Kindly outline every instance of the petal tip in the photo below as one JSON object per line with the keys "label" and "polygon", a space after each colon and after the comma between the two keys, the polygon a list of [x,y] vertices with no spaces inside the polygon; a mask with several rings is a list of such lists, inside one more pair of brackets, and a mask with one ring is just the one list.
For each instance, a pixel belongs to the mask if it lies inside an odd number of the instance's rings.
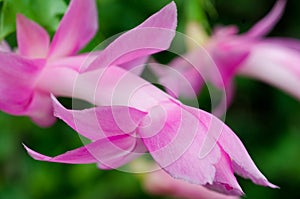
{"label": "petal tip", "polygon": [[28,147],[23,143],[22,144],[23,146],[27,152],[32,158],[36,160],[47,161],[51,158],[50,157],[42,155],[34,151]]}
{"label": "petal tip", "polygon": [[29,20],[26,16],[20,13],[17,13],[16,15],[16,19],[17,23],[27,20]]}

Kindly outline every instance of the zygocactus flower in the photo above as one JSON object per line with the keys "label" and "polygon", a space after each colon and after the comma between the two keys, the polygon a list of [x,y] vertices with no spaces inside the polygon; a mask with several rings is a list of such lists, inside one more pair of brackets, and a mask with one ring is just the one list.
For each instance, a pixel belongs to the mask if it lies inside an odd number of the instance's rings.
{"label": "zygocactus flower", "polygon": [[[197,38],[202,35],[201,31],[194,22],[190,24],[193,28],[189,27],[191,38],[198,42],[198,48],[194,46],[190,51],[181,58],[177,58],[169,64],[170,68],[159,65],[153,65],[152,68],[159,78],[159,82],[166,87],[170,94],[177,97],[181,96],[189,98],[193,97],[200,92],[201,88],[205,81],[211,82],[217,87],[221,89],[225,89],[227,96],[227,103],[230,103],[233,92],[233,87],[232,80],[237,75],[245,76],[260,80],[275,86],[294,96],[300,100],[300,69],[299,65],[300,59],[300,55],[299,51],[300,41],[295,39],[283,38],[263,38],[271,30],[282,15],[287,0],[278,0],[274,7],[269,14],[252,27],[248,32],[238,35],[238,30],[236,26],[222,27],[217,27],[211,37]],[[189,84],[182,84],[183,80]]]}
{"label": "zygocactus flower", "polygon": [[50,93],[46,90],[42,90],[38,88],[38,84],[41,74],[45,72],[48,68],[63,67],[79,68],[86,58],[87,54],[73,57],[81,48],[85,46],[96,33],[98,26],[96,5],[94,0],[72,0],[50,44],[50,37],[45,29],[44,29],[36,23],[28,19],[24,16],[20,14],[17,15],[17,37],[18,49],[16,53],[12,52],[0,52],[0,79],[1,83],[0,92],[0,110],[15,115],[24,115],[28,116],[39,125],[44,126],[48,126],[54,122],[53,112],[50,97]]}
{"label": "zygocactus flower", "polygon": [[[183,105],[178,101],[160,90],[151,84],[132,73],[121,68],[115,66],[109,68],[97,70],[99,75],[94,75],[94,71],[82,74],[82,79],[75,80],[78,85],[85,84],[86,96],[93,90],[96,103],[102,105],[95,108],[80,110],[67,110],[56,100],[54,100],[55,115],[63,120],[81,135],[91,140],[91,143],[77,149],[55,157],[45,156],[26,148],[31,156],[36,159],[44,161],[77,164],[90,163],[97,163],[101,169],[112,169],[117,168],[148,151],[161,168],[175,178],[182,179],[194,184],[205,185],[210,188],[227,194],[242,195],[243,193],[234,175],[236,173],[246,178],[250,178],[255,183],[266,186],[275,187],[267,181],[254,164],[240,140],[225,124],[211,114],[201,110]],[[208,144],[204,141],[208,139]]]}
{"label": "zygocactus flower", "polygon": [[[55,157],[49,157],[38,153],[26,147],[29,154],[35,159],[43,161],[76,164],[97,163],[100,169],[115,169],[140,156],[148,151],[160,167],[173,177],[187,181],[194,184],[203,185],[226,194],[242,195],[243,192],[234,175],[236,173],[246,178],[250,178],[254,183],[271,187],[277,187],[267,181],[267,180],[256,167],[239,138],[221,121],[211,114],[201,110],[187,106],[159,89],[134,73],[119,66],[124,60],[130,61],[157,51],[170,42],[175,34],[176,20],[176,5],[172,2],[140,26],[121,36],[100,53],[100,56],[84,68],[84,72],[71,71],[62,69],[45,74],[60,79],[64,79],[64,84],[59,85],[55,82],[43,81],[42,87],[57,93],[61,90],[68,90],[73,97],[82,99],[95,104],[95,108],[80,110],[69,110],[65,108],[53,97],[54,115],[64,121],[81,135],[92,141],[88,144]],[[159,38],[160,33],[165,39]]]}

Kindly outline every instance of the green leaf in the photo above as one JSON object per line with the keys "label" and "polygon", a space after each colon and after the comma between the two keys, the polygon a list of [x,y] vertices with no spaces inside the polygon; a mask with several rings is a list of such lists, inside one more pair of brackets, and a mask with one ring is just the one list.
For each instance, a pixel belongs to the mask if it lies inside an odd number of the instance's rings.
{"label": "green leaf", "polygon": [[35,21],[48,30],[48,31],[53,32],[55,31],[59,23],[61,17],[65,11],[67,7],[66,3],[62,0],[53,0],[49,1],[41,0],[3,0],[3,4],[0,17],[0,41],[5,37],[16,30],[16,14],[21,13],[27,17]]}

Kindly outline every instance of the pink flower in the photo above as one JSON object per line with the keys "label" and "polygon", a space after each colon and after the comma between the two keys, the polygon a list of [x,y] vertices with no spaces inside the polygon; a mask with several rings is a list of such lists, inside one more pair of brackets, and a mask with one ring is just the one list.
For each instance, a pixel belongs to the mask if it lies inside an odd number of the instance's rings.
{"label": "pink flower", "polygon": [[82,55],[73,57],[81,48],[85,46],[88,42],[95,34],[98,27],[96,6],[94,0],[72,0],[55,34],[51,43],[48,33],[39,25],[19,13],[17,17],[17,31],[18,53],[8,52],[0,52],[0,79],[1,83],[0,92],[0,110],[15,115],[26,115],[39,125],[44,126],[48,126],[54,122],[52,106],[49,92],[38,88],[38,84],[41,74],[50,68],[60,67],[79,68],[87,55]]}
{"label": "pink flower", "polygon": [[[275,188],[261,173],[254,164],[239,138],[221,121],[211,114],[201,110],[184,105],[179,101],[159,89],[133,72],[123,68],[122,63],[148,55],[161,49],[165,46],[169,45],[175,33],[176,21],[176,7],[173,2],[148,19],[140,26],[124,34],[107,47],[94,61],[87,66],[81,74],[60,69],[53,71],[59,81],[63,76],[65,83],[60,85],[60,89],[73,91],[73,97],[82,99],[95,104],[95,108],[80,110],[69,110],[65,108],[53,97],[54,115],[63,120],[81,135],[87,138],[92,142],[81,147],[54,157],[45,156],[25,147],[29,154],[35,159],[43,161],[76,164],[97,163],[100,169],[115,169],[142,155],[148,151],[159,166],[174,178],[181,179],[197,185],[203,185],[226,194],[240,195],[244,194],[233,173],[236,173],[246,178],[250,178],[254,183]],[[50,87],[58,93],[56,82],[43,81],[43,88]],[[46,74],[51,76],[51,72]]]}
{"label": "pink flower", "polygon": [[217,27],[211,37],[202,44],[204,48],[197,48],[192,50],[181,58],[177,58],[170,64],[171,68],[163,67],[155,64],[152,68],[159,78],[160,83],[166,87],[169,93],[176,97],[181,96],[191,98],[200,93],[199,92],[205,80],[211,82],[220,89],[225,89],[227,96],[227,103],[230,103],[233,92],[233,85],[232,80],[237,75],[245,76],[257,79],[278,87],[300,100],[300,91],[298,88],[300,85],[300,68],[298,63],[300,62],[300,56],[299,49],[300,43],[297,39],[279,38],[263,38],[273,27],[279,19],[285,7],[286,0],[278,0],[271,12],[264,18],[251,28],[248,32],[238,35],[238,30],[236,26],[222,27]]}
{"label": "pink flower", "polygon": [[[98,76],[90,72],[82,74],[77,85],[86,84],[87,94],[97,87],[96,91],[93,95],[96,104],[102,104],[96,108],[81,110],[68,110],[61,106],[58,101],[54,100],[55,115],[63,120],[81,135],[91,140],[91,143],[74,150],[55,157],[44,156],[26,148],[31,156],[35,159],[44,161],[77,164],[92,163],[98,163],[99,167],[103,169],[117,168],[148,151],[159,165],[168,173],[175,178],[182,179],[194,184],[205,185],[210,188],[227,194],[242,195],[243,193],[234,175],[236,173],[246,178],[250,178],[253,182],[261,185],[273,187],[259,171],[254,164],[240,140],[227,126],[211,114],[198,109],[186,106],[136,75],[116,66],[105,69],[98,69]],[[210,141],[205,144],[205,140]]]}

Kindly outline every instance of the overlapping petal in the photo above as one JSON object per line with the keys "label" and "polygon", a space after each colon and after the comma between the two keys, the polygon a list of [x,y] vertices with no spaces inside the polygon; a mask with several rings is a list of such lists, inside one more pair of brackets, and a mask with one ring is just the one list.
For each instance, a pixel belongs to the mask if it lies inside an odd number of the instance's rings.
{"label": "overlapping petal", "polygon": [[81,110],[66,110],[53,96],[54,113],[56,117],[60,118],[80,134],[85,137],[92,140],[97,140],[102,138],[109,137],[126,134],[131,134],[136,129],[146,113],[133,108],[121,106],[101,106],[99,107]]}
{"label": "overlapping petal", "polygon": [[23,58],[13,53],[0,52],[0,94],[1,92],[0,101],[0,109],[8,113],[13,114],[19,115],[25,112],[30,104],[33,96],[33,92],[35,81],[41,69],[40,64],[44,60],[36,60],[34,61]]}
{"label": "overlapping petal", "polygon": [[[135,139],[128,135],[120,135],[118,136],[114,136],[100,139],[84,146],[54,157],[45,156],[30,149],[24,145],[27,151],[34,159],[42,161],[61,163],[76,164],[82,164],[97,163],[110,166],[113,168],[116,168],[128,162],[126,160],[124,157],[127,153],[128,154],[133,152],[128,150],[133,148],[136,144]],[[111,160],[118,160],[112,166]]]}
{"label": "overlapping petal", "polygon": [[50,157],[37,153],[25,146],[26,149],[32,157],[38,160],[73,164],[94,163],[98,163],[99,167],[105,169],[112,168],[116,168],[125,164],[135,158],[143,154],[146,150],[146,149],[140,139],[135,135],[135,131],[141,121],[146,114],[133,108],[117,106],[115,107],[100,107],[82,110],[67,110],[52,96],[55,111],[55,115],[63,120],[80,134],[92,140],[92,142],[84,146],[57,156],[55,157]]}
{"label": "overlapping petal", "polygon": [[164,104],[160,107],[156,107],[151,110],[149,114],[152,120],[151,126],[141,127],[139,130],[142,140],[152,156],[161,167],[174,178],[182,179],[191,183],[205,185],[210,188],[231,195],[242,195],[243,192],[235,178],[234,172],[246,178],[250,178],[254,183],[275,188],[276,186],[268,182],[266,178],[262,175],[253,162],[242,143],[232,131],[223,123],[213,115],[195,108],[185,106],[181,107],[176,104]]}
{"label": "overlapping petal", "polygon": [[234,170],[233,170],[230,157],[224,151],[220,145],[218,145],[221,153],[221,156],[219,160],[215,165],[216,171],[213,184],[209,184],[205,185],[207,187],[213,190],[230,195],[235,195],[239,196],[244,194],[242,190],[242,189],[238,183],[236,178],[234,175]]}
{"label": "overlapping petal", "polygon": [[177,16],[176,7],[174,2],[171,3],[149,18],[143,23],[135,28],[123,34],[110,44],[88,68],[82,68],[86,71],[94,70],[98,68],[105,67],[112,65],[118,65],[134,60],[138,58],[143,57],[168,49],[175,34],[175,30],[177,23]]}
{"label": "overlapping petal", "polygon": [[224,151],[230,158],[232,166],[234,172],[246,178],[251,179],[254,183],[274,188],[278,187],[276,186],[268,182],[268,181],[258,169],[255,165],[247,151],[244,146],[240,140],[228,126],[227,126],[217,118],[211,114],[196,108],[186,107],[188,111],[200,119],[203,123],[207,124],[209,129],[202,149],[200,153],[203,155],[205,155],[214,148],[217,143],[221,146]]}
{"label": "overlapping petal", "polygon": [[53,108],[51,99],[49,93],[41,91],[36,91],[38,92],[34,92],[32,98],[31,102],[26,111],[24,114],[30,117],[34,122],[40,126],[45,127],[47,127],[51,125],[56,121],[56,117],[54,117],[53,112]]}
{"label": "overlapping petal", "polygon": [[206,130],[204,125],[196,118],[191,114],[176,104],[170,104],[165,104],[161,107],[156,107],[151,110],[150,115],[152,119],[152,123],[144,128],[140,128],[139,132],[148,150],[157,163],[168,173],[175,178],[182,179],[191,183],[203,185],[209,183],[209,184],[213,183],[216,170],[214,166],[220,157],[220,153],[216,148],[211,151],[209,155],[201,159],[199,157],[200,148],[204,138]]}

